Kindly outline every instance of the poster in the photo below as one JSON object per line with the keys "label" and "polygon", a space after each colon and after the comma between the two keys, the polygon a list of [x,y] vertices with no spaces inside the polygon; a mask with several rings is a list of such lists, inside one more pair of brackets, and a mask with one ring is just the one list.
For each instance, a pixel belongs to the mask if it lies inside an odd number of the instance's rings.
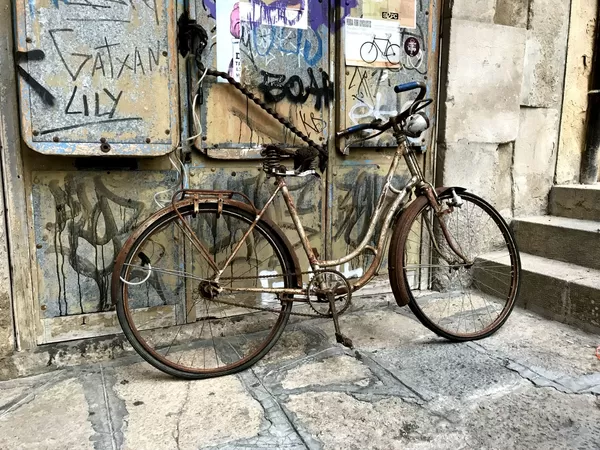
{"label": "poster", "polygon": [[[225,72],[240,82],[241,72],[240,42],[241,32],[241,21],[248,21],[254,26],[264,25],[302,29],[308,29],[308,0],[287,0],[285,6],[280,0],[255,0],[248,2],[237,0],[220,0],[216,2],[217,70]],[[224,79],[218,78],[218,82],[227,82]]]}
{"label": "poster", "polygon": [[399,68],[403,50],[400,46],[401,36],[401,28],[397,21],[371,20],[348,17],[345,24],[345,53],[346,65],[376,68]]}
{"label": "poster", "polygon": [[416,28],[416,0],[363,0],[363,17],[373,19],[394,21],[399,23],[402,28],[408,28],[412,29]]}
{"label": "poster", "polygon": [[[241,29],[239,5],[239,0],[219,0],[216,4],[216,21],[217,43],[216,47],[217,55],[217,70],[225,72],[239,81],[241,71],[237,67],[236,60],[238,63],[240,59],[239,50],[239,41],[241,33]],[[228,81],[218,78],[219,83]]]}

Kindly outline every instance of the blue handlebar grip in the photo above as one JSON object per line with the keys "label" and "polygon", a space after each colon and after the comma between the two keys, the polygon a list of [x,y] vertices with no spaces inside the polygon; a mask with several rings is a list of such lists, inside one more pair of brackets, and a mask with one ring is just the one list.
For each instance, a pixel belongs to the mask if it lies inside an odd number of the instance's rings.
{"label": "blue handlebar grip", "polygon": [[337,136],[341,138],[347,136],[356,132],[364,129],[368,129],[371,125],[372,124],[358,124],[347,129],[339,132],[338,131]]}
{"label": "blue handlebar grip", "polygon": [[416,88],[423,88],[422,83],[414,81],[412,82],[406,83],[395,86],[394,91],[397,93],[405,92]]}
{"label": "blue handlebar grip", "polygon": [[347,134],[348,133],[353,133],[362,129],[366,128],[369,124],[360,124],[358,125],[352,126],[345,130]]}

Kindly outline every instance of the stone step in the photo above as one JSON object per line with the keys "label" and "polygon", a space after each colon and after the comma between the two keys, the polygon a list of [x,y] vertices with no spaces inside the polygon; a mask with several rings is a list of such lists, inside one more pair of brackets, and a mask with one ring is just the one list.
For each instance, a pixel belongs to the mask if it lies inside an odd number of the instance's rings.
{"label": "stone step", "polygon": [[[517,305],[530,310],[550,319],[576,326],[588,332],[600,333],[600,270],[583,267],[568,263],[556,261],[525,253],[521,253],[522,272],[521,285]],[[494,291],[504,291],[499,284],[500,280],[491,273],[483,271],[476,271],[476,278],[492,296]],[[509,259],[492,253],[477,259],[482,264],[488,263],[505,267],[506,272],[510,270]],[[496,268],[498,272],[503,268]]]}
{"label": "stone step", "polygon": [[600,183],[593,185],[558,185],[553,187],[550,194],[549,211],[551,215],[566,217],[585,220],[593,220],[600,221]]}
{"label": "stone step", "polygon": [[600,221],[581,220],[555,216],[538,216],[540,217],[519,218],[512,220],[512,226],[520,251],[554,260],[566,262],[596,269],[600,269]]}

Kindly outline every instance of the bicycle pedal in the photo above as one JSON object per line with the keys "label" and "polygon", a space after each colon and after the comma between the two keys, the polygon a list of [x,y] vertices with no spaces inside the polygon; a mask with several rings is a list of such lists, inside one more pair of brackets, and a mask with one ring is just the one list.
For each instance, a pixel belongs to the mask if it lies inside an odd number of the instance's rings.
{"label": "bicycle pedal", "polygon": [[347,337],[340,333],[335,333],[336,339],[337,342],[342,344],[343,345],[348,348],[353,349],[353,343],[351,339]]}

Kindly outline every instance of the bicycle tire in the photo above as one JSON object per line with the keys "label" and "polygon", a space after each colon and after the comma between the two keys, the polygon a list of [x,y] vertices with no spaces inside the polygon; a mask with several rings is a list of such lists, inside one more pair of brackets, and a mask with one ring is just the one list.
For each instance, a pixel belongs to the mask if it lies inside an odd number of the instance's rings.
{"label": "bicycle tire", "polygon": [[[369,64],[374,63],[377,59],[379,52],[379,50],[377,46],[374,42],[370,41],[371,42],[366,42],[361,45],[360,52],[361,57],[365,63]],[[365,51],[366,46],[367,46],[369,45],[371,46],[369,50]],[[364,50],[367,55],[367,57],[363,54]],[[370,57],[374,55],[374,57]]]}
{"label": "bicycle tire", "polygon": [[[240,315],[220,317],[207,308],[205,316],[192,322],[187,319],[192,310],[198,311],[197,301],[193,303],[192,307],[183,309],[185,321],[181,325],[177,323],[177,312],[173,313],[175,325],[180,327],[172,341],[177,340],[183,327],[192,327],[200,322],[203,324],[199,335],[197,331],[190,333],[187,328],[184,334],[199,337],[196,341],[171,343],[166,352],[159,347],[160,337],[152,337],[151,333],[168,335],[167,330],[171,325],[150,328],[138,327],[134,319],[136,315],[134,305],[137,299],[133,300],[130,291],[133,287],[121,281],[121,276],[127,280],[133,270],[130,262],[139,257],[145,243],[154,247],[160,242],[155,235],[180,220],[174,207],[169,207],[156,214],[141,225],[130,237],[121,251],[114,266],[112,293],[116,306],[118,319],[125,335],[136,352],[145,360],[158,369],[175,377],[187,379],[201,379],[227,375],[247,369],[264,357],[279,339],[289,319],[293,302],[281,300],[278,296],[271,304],[280,303],[280,309],[273,313],[252,312],[247,316]],[[255,220],[256,215],[250,208],[242,204],[238,206],[224,203],[221,212],[217,203],[200,203],[196,211],[192,202],[175,206],[184,218],[205,220],[210,214],[212,222],[198,222],[201,226],[230,227],[234,219],[249,225]],[[258,233],[273,250],[284,276],[280,277],[285,287],[298,287],[297,272],[298,265],[289,243],[281,231],[267,220],[260,220],[252,233]],[[216,366],[209,369],[193,367],[181,363],[181,355],[177,362],[169,358],[169,353],[174,346],[173,355],[177,355],[177,347],[181,348],[180,354],[185,355],[184,361],[190,361],[190,352],[199,352],[202,348],[205,365],[206,361],[207,345],[211,345],[208,337],[201,341],[204,327],[213,320],[223,322],[221,330],[229,330],[233,326],[247,327],[249,331],[241,330],[242,334],[238,335],[223,334],[214,336],[213,327],[209,325]],[[273,320],[267,330],[261,330],[261,323],[251,316],[255,313],[263,320],[265,315],[274,314]],[[238,361],[230,361],[221,367],[218,366],[221,356],[220,349],[233,350],[227,352],[229,357],[239,357]],[[245,339],[244,343],[250,349],[247,355],[240,356],[241,336]],[[186,270],[196,271],[197,260],[193,259],[190,270],[186,261]],[[173,309],[176,312],[178,297],[174,289],[175,301]],[[187,277],[183,291],[190,292]],[[253,350],[253,338],[261,341]],[[231,287],[238,278],[231,276]],[[181,261],[181,251],[175,259]],[[265,250],[260,248],[260,255],[265,254]],[[198,355],[194,355],[192,366]],[[256,244],[254,251],[259,254]],[[258,331],[253,332],[253,327],[257,327]],[[165,307],[159,304],[156,309]],[[238,293],[231,294],[239,297]],[[223,305],[219,304],[222,312]],[[214,304],[218,302],[208,300]],[[187,250],[188,254],[194,252]],[[130,283],[134,278],[129,278]]]}
{"label": "bicycle tire", "polygon": [[[460,196],[465,204],[459,208],[455,207],[450,213],[441,217],[456,215],[453,232],[451,218],[447,220],[448,232],[461,251],[472,261],[472,265],[447,263],[439,254],[451,255],[450,248],[440,228],[428,227],[423,212],[434,218],[429,202],[425,196],[418,197],[404,212],[394,230],[390,245],[389,262],[390,283],[398,304],[403,307],[406,303],[422,324],[438,335],[456,342],[482,339],[493,334],[505,323],[513,309],[519,292],[521,266],[519,254],[513,234],[502,216],[487,202],[474,194],[461,191]],[[485,214],[487,219],[483,227],[491,223],[498,234],[488,234],[482,239],[484,228],[477,228],[477,237],[470,236],[467,247],[465,240],[456,238],[460,231],[473,229],[473,221],[460,221],[460,214],[469,208],[470,203],[482,211],[480,218]],[[468,330],[469,320],[461,315],[462,311],[457,311],[459,302],[457,292],[453,287],[463,288],[464,294],[460,308],[464,308],[466,297],[472,308],[471,313],[472,329]],[[417,254],[409,248],[409,236],[411,232],[419,237],[422,246]],[[435,244],[430,243],[429,247],[424,243],[431,235],[430,229],[434,230],[434,235],[440,236],[437,243],[442,253],[437,251]],[[439,195],[440,204],[452,200],[452,190],[447,190]],[[504,292],[500,286],[493,287],[488,284],[491,280],[495,283],[503,281],[508,288]],[[434,310],[440,311],[450,313],[447,317],[434,317]],[[411,264],[411,260],[427,259],[426,264]],[[460,332],[461,320],[466,331]],[[477,256],[473,255],[476,250],[482,252]],[[490,314],[490,305],[495,315]],[[444,250],[441,243],[448,247]]]}

